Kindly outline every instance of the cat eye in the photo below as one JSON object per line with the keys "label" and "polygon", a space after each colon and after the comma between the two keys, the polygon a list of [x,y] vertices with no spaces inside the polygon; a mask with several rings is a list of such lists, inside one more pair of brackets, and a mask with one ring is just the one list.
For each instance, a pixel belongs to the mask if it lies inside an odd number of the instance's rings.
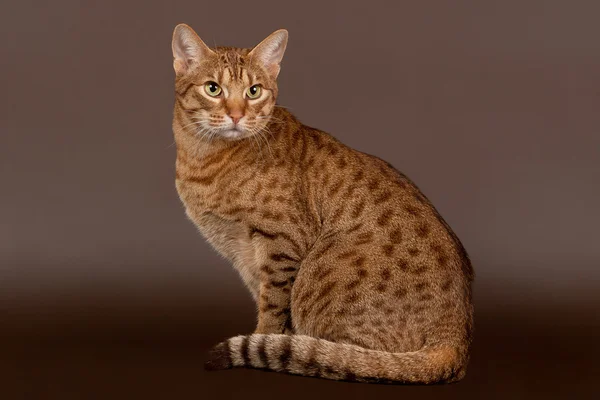
{"label": "cat eye", "polygon": [[254,85],[249,88],[248,89],[246,93],[247,97],[251,99],[255,99],[261,96],[261,86],[259,85]]}
{"label": "cat eye", "polygon": [[211,81],[212,82],[207,82],[204,87],[207,94],[213,97],[216,97],[220,95],[222,91],[221,87],[216,83]]}

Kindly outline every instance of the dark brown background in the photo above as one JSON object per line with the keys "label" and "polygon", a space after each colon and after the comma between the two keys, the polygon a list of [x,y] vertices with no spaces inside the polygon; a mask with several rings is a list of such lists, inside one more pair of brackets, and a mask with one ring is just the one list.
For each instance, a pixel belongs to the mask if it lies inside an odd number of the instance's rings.
{"label": "dark brown background", "polygon": [[[3,399],[96,398],[254,398],[260,394],[281,398],[311,396],[457,398],[590,397],[598,375],[600,321],[598,316],[600,167],[600,3],[596,1],[454,1],[450,2],[316,1],[159,1],[47,2],[39,1],[4,2],[0,7],[1,90],[0,183],[0,395]],[[280,104],[287,106],[304,122],[330,132],[349,145],[388,160],[416,181],[459,235],[473,259],[476,270],[476,339],[467,380],[454,385],[427,387],[380,386],[343,383],[246,370],[207,374],[201,369],[207,348],[223,338],[253,330],[254,306],[234,271],[205,244],[185,215],[174,188],[174,150],[171,128],[173,77],[170,43],[172,30],[178,22],[188,22],[208,44],[250,47],[281,26],[289,29],[290,39],[280,78]]]}

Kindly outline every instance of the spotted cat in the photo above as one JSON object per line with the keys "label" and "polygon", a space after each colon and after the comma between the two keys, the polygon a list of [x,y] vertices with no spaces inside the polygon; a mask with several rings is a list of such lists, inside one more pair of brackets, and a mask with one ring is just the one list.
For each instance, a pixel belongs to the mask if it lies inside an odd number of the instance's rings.
{"label": "spotted cat", "polygon": [[258,306],[258,319],[255,333],[230,338],[214,347],[206,368],[250,367],[331,379],[370,382],[429,383],[458,381],[465,376],[472,337],[473,309],[471,299],[472,267],[463,245],[428,200],[410,180],[384,160],[352,149],[323,131],[302,124],[294,115],[276,104],[278,92],[277,79],[288,38],[287,30],[277,30],[252,49],[225,47],[209,48],[188,25],[180,24],[175,29],[172,44],[176,77],[173,128],[177,148],[176,187],[189,217],[212,246],[235,266]]}

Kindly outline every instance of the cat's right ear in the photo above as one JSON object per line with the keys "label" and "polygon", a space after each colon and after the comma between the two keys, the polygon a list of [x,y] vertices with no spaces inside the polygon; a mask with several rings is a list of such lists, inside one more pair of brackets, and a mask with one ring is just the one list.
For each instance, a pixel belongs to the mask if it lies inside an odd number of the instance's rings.
{"label": "cat's right ear", "polygon": [[185,74],[192,68],[194,64],[198,63],[204,58],[214,53],[187,24],[178,24],[174,30],[172,41],[172,48],[174,60],[174,69],[178,77]]}

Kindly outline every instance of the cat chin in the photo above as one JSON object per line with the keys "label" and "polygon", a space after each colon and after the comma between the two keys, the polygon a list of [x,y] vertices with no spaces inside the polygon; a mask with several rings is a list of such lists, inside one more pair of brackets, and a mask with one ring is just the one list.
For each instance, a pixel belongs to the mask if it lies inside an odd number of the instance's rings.
{"label": "cat chin", "polygon": [[247,133],[241,130],[237,129],[227,129],[219,133],[219,135],[223,138],[231,140],[241,139],[247,136],[248,136]]}

